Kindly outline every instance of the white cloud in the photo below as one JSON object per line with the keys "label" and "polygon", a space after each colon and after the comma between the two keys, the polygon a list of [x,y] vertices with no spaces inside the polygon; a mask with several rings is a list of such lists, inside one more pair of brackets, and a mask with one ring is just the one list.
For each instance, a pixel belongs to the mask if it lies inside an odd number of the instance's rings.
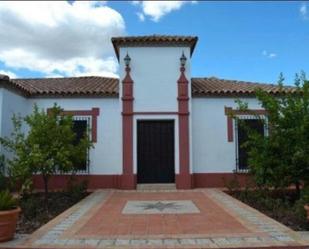
{"label": "white cloud", "polygon": [[141,22],[145,21],[145,17],[143,13],[139,12],[136,13],[140,21],[143,21]]}
{"label": "white cloud", "polygon": [[188,3],[196,3],[196,1],[133,1],[134,6],[135,5],[139,5],[141,7],[143,15],[146,16],[150,17],[153,21],[157,22],[165,15],[171,12],[179,9],[184,5]]}
{"label": "white cloud", "polygon": [[8,75],[10,78],[17,78],[17,75],[14,73],[10,71],[4,70],[0,70],[0,74]]}
{"label": "white cloud", "polygon": [[271,53],[267,56],[270,58],[278,57],[277,56],[277,54],[275,53]]}
{"label": "white cloud", "polygon": [[15,69],[25,68],[30,70],[39,71],[47,75],[61,75],[68,76],[91,75],[117,76],[118,64],[114,56],[114,53],[110,39],[113,36],[123,35],[125,31],[125,24],[123,18],[118,12],[111,8],[106,6],[104,2],[91,2],[77,1],[71,4],[63,1],[21,2],[9,1],[11,2],[0,2],[0,28],[1,32],[0,41],[0,59],[7,67],[11,67]]}
{"label": "white cloud", "polygon": [[308,19],[309,17],[308,18],[308,13],[307,4],[306,3],[302,3],[302,5],[301,5],[299,10],[300,14],[303,19]]}
{"label": "white cloud", "polygon": [[269,52],[265,50],[263,50],[262,53],[262,55],[266,57],[271,59],[277,57],[277,54],[272,52]]}

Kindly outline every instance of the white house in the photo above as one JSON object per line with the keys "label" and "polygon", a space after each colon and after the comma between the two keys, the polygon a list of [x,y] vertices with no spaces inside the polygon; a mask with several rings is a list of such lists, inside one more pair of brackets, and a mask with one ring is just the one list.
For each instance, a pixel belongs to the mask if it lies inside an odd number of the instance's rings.
{"label": "white house", "polygon": [[[111,188],[134,189],[140,183],[175,183],[177,188],[184,189],[199,187],[219,187],[236,175],[242,183],[246,178],[246,152],[238,145],[247,138],[245,133],[227,114],[231,112],[243,118],[248,119],[248,123],[263,133],[267,132],[254,118],[253,112],[263,115],[264,113],[254,94],[256,86],[275,94],[280,90],[274,85],[212,78],[194,78],[191,74],[191,60],[198,38],[189,36],[154,36],[120,37],[111,38],[120,66],[120,79],[94,76],[86,77],[28,79],[11,79],[3,74],[0,78],[0,115],[1,121],[0,136],[9,136],[12,130],[11,116],[15,113],[25,115],[30,113],[35,102],[40,108],[49,109],[55,102],[62,107],[64,112],[74,116],[74,129],[79,135],[88,125],[91,129],[91,137],[95,146],[89,153],[89,160],[78,166],[80,179],[88,179],[90,188]],[[55,188],[63,186],[68,175],[57,175],[49,183]],[[251,113],[239,111],[235,102],[238,98],[247,101]],[[39,188],[43,184],[37,176],[34,183]]]}

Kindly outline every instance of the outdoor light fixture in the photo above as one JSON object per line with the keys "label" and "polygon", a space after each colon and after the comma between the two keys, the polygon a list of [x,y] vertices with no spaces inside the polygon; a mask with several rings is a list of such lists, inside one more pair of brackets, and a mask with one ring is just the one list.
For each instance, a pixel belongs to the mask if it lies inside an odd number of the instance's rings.
{"label": "outdoor light fixture", "polygon": [[184,67],[187,59],[185,55],[184,56],[184,52],[183,52],[181,57],[180,58],[181,66]]}
{"label": "outdoor light fixture", "polygon": [[128,52],[124,58],[124,60],[126,67],[129,67],[131,59],[129,55],[128,56]]}

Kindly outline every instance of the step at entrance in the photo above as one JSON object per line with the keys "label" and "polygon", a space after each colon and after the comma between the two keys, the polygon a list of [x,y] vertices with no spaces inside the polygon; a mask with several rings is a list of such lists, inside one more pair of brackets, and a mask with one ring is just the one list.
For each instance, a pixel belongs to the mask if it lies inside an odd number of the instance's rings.
{"label": "step at entrance", "polygon": [[173,183],[169,184],[162,184],[159,183],[155,184],[137,184],[137,190],[176,190],[176,184]]}

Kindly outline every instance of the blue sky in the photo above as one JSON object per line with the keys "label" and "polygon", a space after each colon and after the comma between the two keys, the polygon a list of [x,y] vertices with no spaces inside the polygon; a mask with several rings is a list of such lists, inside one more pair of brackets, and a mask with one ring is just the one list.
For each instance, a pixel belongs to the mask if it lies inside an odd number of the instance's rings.
{"label": "blue sky", "polygon": [[[90,73],[94,74],[101,70],[109,74],[116,75],[118,70],[108,44],[109,36],[118,35],[174,34],[183,35],[195,35],[200,38],[192,58],[192,76],[197,77],[215,76],[220,78],[266,82],[276,82],[279,73],[283,72],[287,83],[293,82],[295,74],[301,70],[309,72],[309,2],[203,2],[199,1],[185,4],[181,3],[170,6],[147,6],[141,2],[132,3],[124,2],[109,2],[101,4],[95,7],[104,10],[98,18],[114,20],[110,23],[105,20],[104,25],[96,23],[98,32],[106,42],[101,46],[106,46],[106,51],[89,51],[99,45],[90,43],[95,37],[89,41],[85,40],[86,48],[81,49],[77,43],[73,40],[68,49],[74,48],[72,54],[57,56],[57,46],[51,48],[55,51],[52,55],[43,51],[47,43],[43,46],[38,42],[39,49],[32,44],[26,46],[26,52],[39,51],[30,55],[32,68],[25,63],[20,65],[12,60],[23,59],[28,54],[18,53],[12,56],[0,51],[0,72],[12,72],[18,77],[71,76],[76,76]],[[87,62],[76,62],[73,52],[82,54],[83,58],[87,58]],[[8,52],[24,46],[22,42],[9,47]],[[61,42],[56,38],[60,35],[49,38],[51,43],[59,42],[58,48],[62,46]],[[67,63],[68,71],[62,71],[61,62]],[[80,71],[69,71],[73,63]],[[96,52],[101,55],[104,60],[88,58],[96,58]],[[63,30],[59,34],[71,34]],[[0,19],[0,28],[3,21],[6,26],[5,20]],[[80,20],[76,20],[79,28],[81,25]],[[105,30],[108,24],[109,29],[100,32],[100,28]],[[88,64],[92,65],[90,69],[86,69]],[[6,37],[6,41],[15,37]],[[117,32],[113,29],[113,25],[117,28]],[[37,65],[45,64],[45,68]],[[70,35],[78,37],[75,33]],[[53,58],[58,64],[54,63]]]}

